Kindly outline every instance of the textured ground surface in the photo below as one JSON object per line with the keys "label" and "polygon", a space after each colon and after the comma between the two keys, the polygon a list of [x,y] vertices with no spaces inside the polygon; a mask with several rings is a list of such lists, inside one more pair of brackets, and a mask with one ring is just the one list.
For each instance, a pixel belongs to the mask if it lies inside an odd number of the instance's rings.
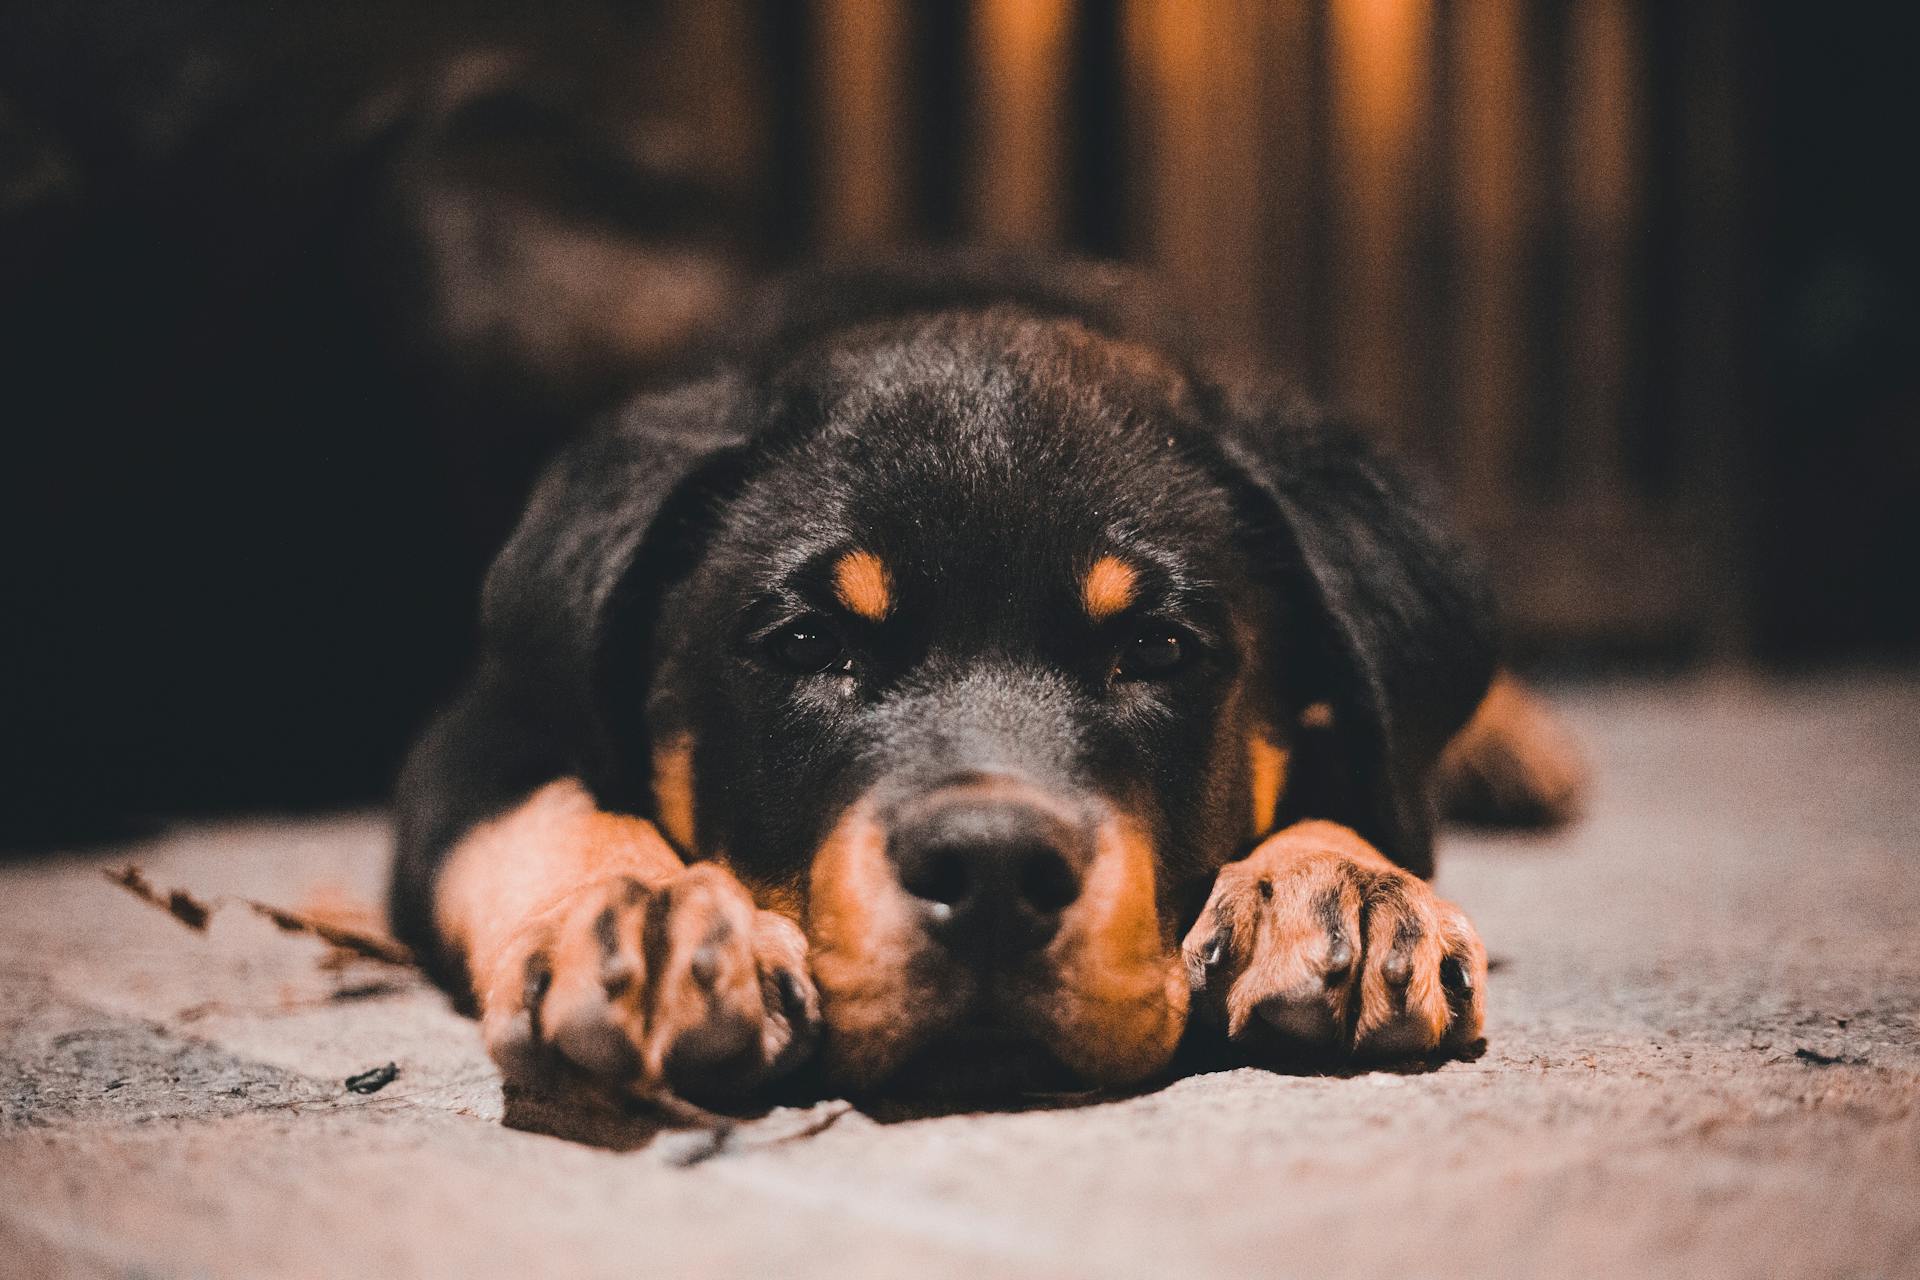
{"label": "textured ground surface", "polygon": [[[1564,699],[1601,769],[1591,819],[1554,840],[1454,836],[1442,853],[1442,888],[1472,911],[1496,956],[1489,1053],[1429,1074],[1300,1079],[1245,1069],[1191,1077],[1151,1094],[1067,1110],[882,1123],[855,1111],[808,1135],[834,1108],[776,1112],[690,1168],[705,1139],[678,1132],[620,1154],[501,1127],[499,1092],[472,1032],[431,993],[369,967],[329,973],[315,963],[325,948],[228,908],[202,937],[103,882],[99,868],[138,859],[156,883],[298,903],[326,885],[371,896],[380,882],[385,834],[378,818],[198,826],[132,849],[0,864],[0,1271],[8,1275],[793,1274],[869,1275],[1920,1274],[1920,684],[1920,679],[1868,677],[1780,686],[1639,684]],[[393,1059],[400,1078],[371,1097],[346,1092],[342,1078]]]}

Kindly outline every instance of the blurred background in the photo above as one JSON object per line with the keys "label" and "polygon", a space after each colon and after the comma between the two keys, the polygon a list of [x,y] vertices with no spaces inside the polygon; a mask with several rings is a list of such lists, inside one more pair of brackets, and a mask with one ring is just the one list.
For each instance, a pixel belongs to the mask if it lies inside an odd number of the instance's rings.
{"label": "blurred background", "polygon": [[1920,650],[1920,597],[1909,565],[1920,542],[1920,285],[1916,271],[1910,18],[1728,0],[1293,0],[1254,4],[1164,0],[670,0],[552,4],[43,0],[0,7],[0,519],[4,519],[2,843],[112,835],[157,812],[360,803],[381,796],[408,735],[455,680],[468,651],[476,585],[541,458],[601,407],[674,368],[753,274],[809,254],[916,241],[988,240],[1114,256],[1153,269],[1217,343],[1275,363],[1441,477],[1494,564],[1520,663],[1566,677],[1897,662]]}

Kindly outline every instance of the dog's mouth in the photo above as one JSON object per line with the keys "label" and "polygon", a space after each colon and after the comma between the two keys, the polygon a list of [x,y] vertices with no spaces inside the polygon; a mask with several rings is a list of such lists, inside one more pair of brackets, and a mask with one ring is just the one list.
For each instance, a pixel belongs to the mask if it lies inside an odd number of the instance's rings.
{"label": "dog's mouth", "polygon": [[1080,1092],[1088,1088],[1037,1037],[1005,1026],[974,1022],[945,1031],[915,1050],[887,1079],[883,1088],[889,1097],[908,1104],[946,1108],[958,1106],[1015,1106],[1032,1099]]}

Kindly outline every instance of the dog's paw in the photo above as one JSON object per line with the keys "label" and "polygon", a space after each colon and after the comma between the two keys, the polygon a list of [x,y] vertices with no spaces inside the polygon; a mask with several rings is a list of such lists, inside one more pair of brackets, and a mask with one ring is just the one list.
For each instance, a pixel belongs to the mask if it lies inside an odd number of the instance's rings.
{"label": "dog's paw", "polygon": [[1325,822],[1305,822],[1282,831],[1218,873],[1211,896],[1182,946],[1195,1008],[1222,1024],[1233,1042],[1257,1054],[1320,1054],[1377,1060],[1466,1051],[1479,1040],[1483,1028],[1486,956],[1478,935],[1459,907],[1438,898],[1425,882],[1397,867],[1349,829]]}
{"label": "dog's paw", "polygon": [[617,1097],[671,1092],[701,1099],[733,1099],[798,1065],[817,1040],[820,1003],[808,969],[805,937],[791,919],[756,908],[744,887],[726,870],[700,863],[652,887],[625,875],[583,886],[533,920],[503,952],[482,992],[482,1029],[485,1043],[510,1085],[538,1088],[580,1081]]}

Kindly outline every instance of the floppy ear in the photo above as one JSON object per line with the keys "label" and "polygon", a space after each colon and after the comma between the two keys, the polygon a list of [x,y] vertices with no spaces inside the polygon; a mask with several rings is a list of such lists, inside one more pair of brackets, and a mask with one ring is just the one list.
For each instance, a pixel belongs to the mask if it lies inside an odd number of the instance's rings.
{"label": "floppy ear", "polygon": [[482,595],[482,666],[510,685],[514,700],[575,758],[566,763],[594,788],[646,793],[647,756],[633,688],[643,688],[656,602],[677,576],[689,570],[699,537],[741,470],[749,394],[739,380],[723,377],[636,399],[608,423],[567,449],[545,472],[521,521],[489,572]]}
{"label": "floppy ear", "polygon": [[1479,566],[1417,486],[1377,454],[1356,430],[1302,408],[1272,405],[1233,412],[1220,441],[1242,489],[1248,535],[1255,555],[1273,570],[1282,593],[1313,620],[1304,671],[1281,673],[1299,709],[1324,700],[1333,711],[1330,728],[1301,730],[1286,811],[1344,821],[1409,870],[1431,874],[1431,812],[1427,781],[1441,749],[1469,717],[1487,689],[1497,656],[1491,598]]}

